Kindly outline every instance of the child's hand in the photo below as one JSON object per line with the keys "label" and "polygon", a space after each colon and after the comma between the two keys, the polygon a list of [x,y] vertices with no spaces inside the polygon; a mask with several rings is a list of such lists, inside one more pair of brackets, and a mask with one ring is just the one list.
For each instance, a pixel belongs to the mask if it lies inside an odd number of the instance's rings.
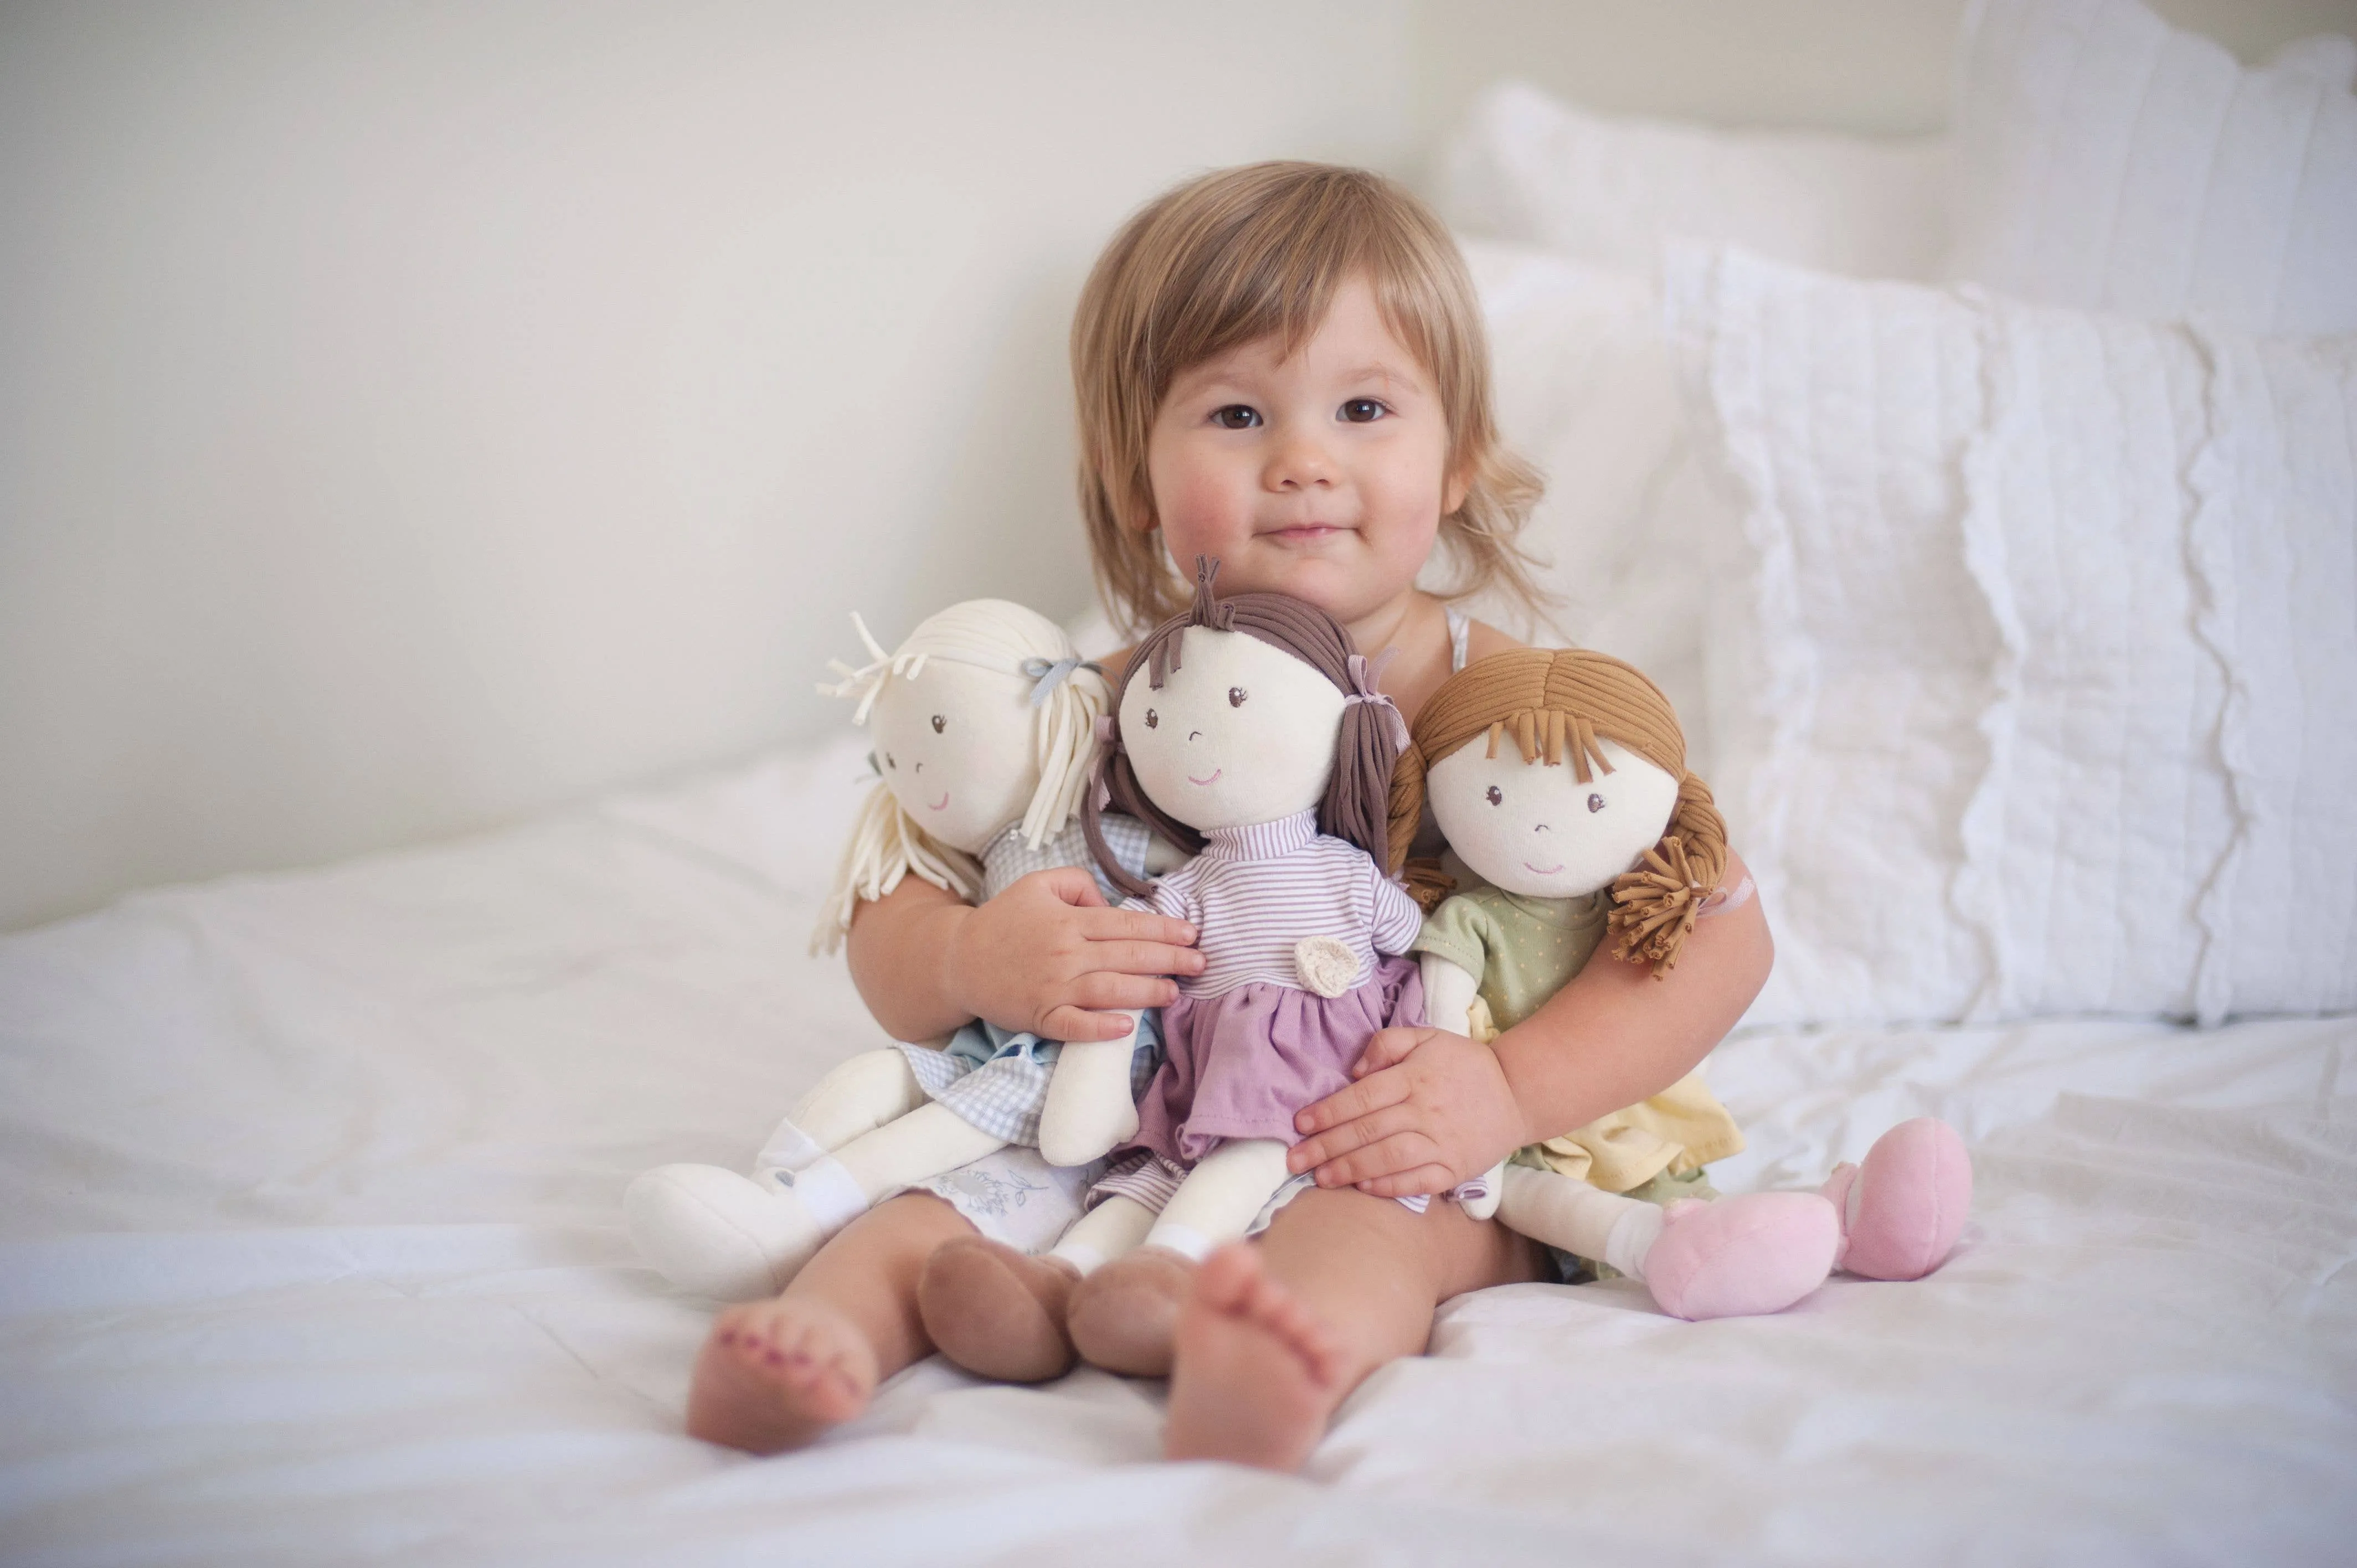
{"label": "child's hand", "polygon": [[1206,961],[1193,946],[1197,932],[1187,923],[1154,913],[1109,908],[1086,869],[1063,867],[1028,874],[990,901],[963,913],[942,956],[949,988],[977,1015],[1006,1028],[1029,1030],[1046,1038],[1071,1042],[1121,1038],[1131,1027],[1128,1018],[1109,1010],[1163,1006],[1176,1000],[1178,987],[1166,976],[1200,973]]}
{"label": "child's hand", "polygon": [[1354,1186],[1372,1195],[1385,1197],[1443,1193],[1483,1172],[1532,1138],[1496,1055],[1486,1046],[1437,1028],[1414,1027],[1384,1029],[1373,1037],[1352,1070],[1357,1082],[1297,1113],[1295,1126],[1306,1138],[1288,1153],[1288,1169],[1297,1174],[1314,1170],[1319,1187]]}

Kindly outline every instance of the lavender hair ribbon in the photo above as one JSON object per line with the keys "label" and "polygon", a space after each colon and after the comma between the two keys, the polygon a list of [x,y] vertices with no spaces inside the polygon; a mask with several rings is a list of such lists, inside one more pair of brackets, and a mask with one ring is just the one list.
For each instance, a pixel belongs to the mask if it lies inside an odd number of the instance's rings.
{"label": "lavender hair ribbon", "polygon": [[1378,690],[1383,671],[1397,653],[1397,648],[1386,648],[1372,661],[1356,652],[1347,657],[1346,667],[1354,690],[1346,695],[1345,704],[1372,703],[1382,711],[1396,753],[1404,753],[1411,744],[1408,728],[1394,700]]}
{"label": "lavender hair ribbon", "polygon": [[1034,656],[1024,660],[1020,667],[1022,673],[1035,682],[1028,704],[1036,709],[1045,704],[1056,687],[1080,669],[1099,671],[1101,666],[1075,655],[1051,661],[1043,657]]}

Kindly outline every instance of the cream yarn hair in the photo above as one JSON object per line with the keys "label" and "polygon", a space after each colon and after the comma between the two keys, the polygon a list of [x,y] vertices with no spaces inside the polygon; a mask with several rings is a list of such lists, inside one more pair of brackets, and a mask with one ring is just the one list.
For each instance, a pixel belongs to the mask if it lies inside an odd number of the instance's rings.
{"label": "cream yarn hair", "polygon": [[[1110,689],[1098,667],[1082,660],[1061,628],[1037,612],[1007,600],[976,599],[954,604],[920,623],[896,650],[886,652],[856,612],[851,618],[871,659],[858,668],[830,660],[840,681],[818,688],[823,693],[856,700],[853,722],[863,725],[892,679],[915,679],[931,660],[960,663],[1031,682],[1032,751],[1040,776],[1019,825],[1026,843],[1036,850],[1062,830],[1078,810],[1098,758],[1096,720],[1110,709]],[[969,901],[980,896],[983,871],[975,857],[935,839],[909,816],[881,779],[863,803],[813,940],[813,951],[838,948],[859,903],[885,897],[910,873]]]}

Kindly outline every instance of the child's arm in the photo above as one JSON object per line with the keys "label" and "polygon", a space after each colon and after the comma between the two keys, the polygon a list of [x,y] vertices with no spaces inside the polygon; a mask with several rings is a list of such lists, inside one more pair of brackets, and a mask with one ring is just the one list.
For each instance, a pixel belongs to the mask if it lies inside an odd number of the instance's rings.
{"label": "child's arm", "polygon": [[[1657,983],[1648,968],[1600,955],[1529,1018],[1486,1047],[1437,1029],[1390,1029],[1375,1036],[1355,1069],[1359,1081],[1301,1112],[1296,1125],[1307,1137],[1290,1153],[1291,1170],[1315,1170],[1320,1186],[1359,1185],[1377,1197],[1443,1192],[1523,1145],[1580,1126],[1659,1092],[1692,1070],[1738,1019],[1767,978],[1774,950],[1758,897],[1695,925],[1673,972]],[[1723,884],[1738,886],[1746,870],[1731,852]]]}
{"label": "child's arm", "polygon": [[854,984],[878,1024],[896,1039],[925,1040],[953,1030],[974,1018],[1067,1042],[1122,1038],[1132,1027],[1121,1010],[1166,1005],[1177,997],[1169,975],[1200,973],[1203,964],[1191,926],[1161,915],[1109,908],[1086,869],[1064,867],[1030,874],[978,908],[912,875],[884,897],[857,907],[846,946]]}

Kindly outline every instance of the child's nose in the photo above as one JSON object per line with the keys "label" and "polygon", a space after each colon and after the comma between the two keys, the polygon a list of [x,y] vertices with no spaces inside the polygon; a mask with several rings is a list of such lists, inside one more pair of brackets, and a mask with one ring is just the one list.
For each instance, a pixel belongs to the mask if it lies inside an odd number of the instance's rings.
{"label": "child's nose", "polygon": [[1269,489],[1282,491],[1332,485],[1334,478],[1333,465],[1323,445],[1306,433],[1293,432],[1282,438],[1273,453],[1266,477]]}

